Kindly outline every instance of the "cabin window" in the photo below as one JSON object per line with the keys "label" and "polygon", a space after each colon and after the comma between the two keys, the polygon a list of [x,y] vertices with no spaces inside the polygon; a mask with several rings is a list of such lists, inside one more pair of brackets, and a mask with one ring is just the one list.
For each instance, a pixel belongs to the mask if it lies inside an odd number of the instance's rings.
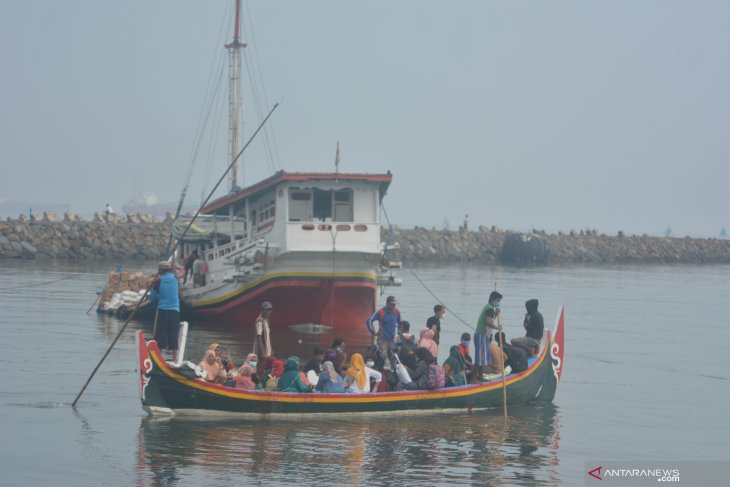
{"label": "cabin window", "polygon": [[290,194],[289,209],[289,221],[293,222],[306,221],[312,221],[312,195],[310,191],[291,190]]}
{"label": "cabin window", "polygon": [[334,192],[334,202],[335,216],[334,220],[338,222],[354,222],[353,209],[353,194],[351,189],[345,189],[343,190],[338,190]]}

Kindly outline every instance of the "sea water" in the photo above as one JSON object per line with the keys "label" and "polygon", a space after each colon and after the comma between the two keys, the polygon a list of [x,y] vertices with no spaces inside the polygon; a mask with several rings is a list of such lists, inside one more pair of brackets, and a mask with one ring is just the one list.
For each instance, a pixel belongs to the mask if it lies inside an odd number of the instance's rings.
{"label": "sea water", "polygon": [[[472,265],[426,265],[399,270],[404,286],[383,291],[397,296],[401,313],[417,334],[438,302],[449,307],[441,328],[440,363],[464,331],[472,332],[480,310],[495,285],[503,295],[502,320],[508,338],[521,335],[525,300],[538,297],[547,329],[552,328],[558,307],[565,304],[565,357],[562,379],[554,404],[512,407],[505,421],[501,410],[454,414],[316,418],[307,421],[249,420],[226,417],[155,417],[143,412],[139,399],[134,331],[151,332],[151,325],[131,322],[74,409],[69,406],[124,323],[114,317],[85,312],[93,305],[96,288],[104,284],[107,272],[120,263],[123,270],[154,269],[154,262],[0,261],[0,439],[0,485],[31,485],[108,486],[144,485],[582,485],[588,461],[728,460],[727,407],[730,397],[728,298],[730,294],[730,266],[660,266],[515,268]],[[232,329],[192,320],[186,357],[197,363],[211,342],[225,343],[238,365],[251,347],[254,326],[248,322]],[[306,359],[315,343],[328,343],[336,333],[324,327],[302,327],[273,333],[272,344],[280,357],[295,353]],[[353,338],[348,343],[349,353],[363,350],[365,344]]]}

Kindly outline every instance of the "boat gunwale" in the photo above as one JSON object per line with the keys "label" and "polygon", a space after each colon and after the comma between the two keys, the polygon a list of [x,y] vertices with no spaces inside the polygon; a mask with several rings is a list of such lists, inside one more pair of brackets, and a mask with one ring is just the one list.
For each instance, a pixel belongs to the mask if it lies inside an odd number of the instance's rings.
{"label": "boat gunwale", "polygon": [[[273,391],[245,390],[208,383],[199,378],[190,379],[173,370],[163,358],[155,340],[144,343],[150,357],[162,373],[171,379],[188,387],[217,396],[225,396],[233,399],[258,402],[283,403],[297,403],[302,402],[323,404],[342,403],[385,403],[418,400],[441,400],[447,398],[475,395],[502,388],[502,380],[495,380],[484,383],[453,387],[446,387],[434,390],[396,391],[362,394],[340,393],[289,393]],[[531,376],[542,367],[546,360],[548,351],[552,345],[551,333],[548,329],[546,333],[546,341],[534,363],[524,371],[506,376],[505,381],[506,387],[515,384]]]}

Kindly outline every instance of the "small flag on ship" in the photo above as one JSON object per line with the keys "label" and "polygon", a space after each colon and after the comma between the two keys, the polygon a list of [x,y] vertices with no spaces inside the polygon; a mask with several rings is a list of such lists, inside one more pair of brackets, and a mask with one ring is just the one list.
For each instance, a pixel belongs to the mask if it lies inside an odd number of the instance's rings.
{"label": "small flag on ship", "polygon": [[340,172],[339,171],[340,155],[339,141],[337,142],[336,151],[336,156],[335,161],[336,173]]}

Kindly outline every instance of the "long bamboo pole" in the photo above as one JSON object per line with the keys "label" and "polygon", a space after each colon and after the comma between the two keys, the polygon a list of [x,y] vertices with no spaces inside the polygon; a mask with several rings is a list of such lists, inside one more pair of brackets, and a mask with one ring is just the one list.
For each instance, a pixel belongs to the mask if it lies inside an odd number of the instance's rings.
{"label": "long bamboo pole", "polygon": [[[257,135],[279,105],[279,103],[276,103],[231,163],[213,188],[208,196],[198,209],[190,221],[170,252],[171,255],[174,254],[182,239],[213,195],[230,170],[237,162],[240,157]],[[124,324],[110,345],[78,394],[72,404],[74,408],[81,396],[104,361],[109,354],[142,303],[146,298],[149,293],[154,282],[154,278],[144,293],[144,294],[126,320]]]}
{"label": "long bamboo pole", "polygon": [[[502,379],[503,401],[503,405],[504,417],[507,418],[507,395],[505,375],[505,362],[504,358],[502,334],[501,313],[498,308],[497,312],[498,330],[498,340],[500,347],[500,358],[502,365]],[[495,291],[497,291],[497,284],[495,281]]]}

